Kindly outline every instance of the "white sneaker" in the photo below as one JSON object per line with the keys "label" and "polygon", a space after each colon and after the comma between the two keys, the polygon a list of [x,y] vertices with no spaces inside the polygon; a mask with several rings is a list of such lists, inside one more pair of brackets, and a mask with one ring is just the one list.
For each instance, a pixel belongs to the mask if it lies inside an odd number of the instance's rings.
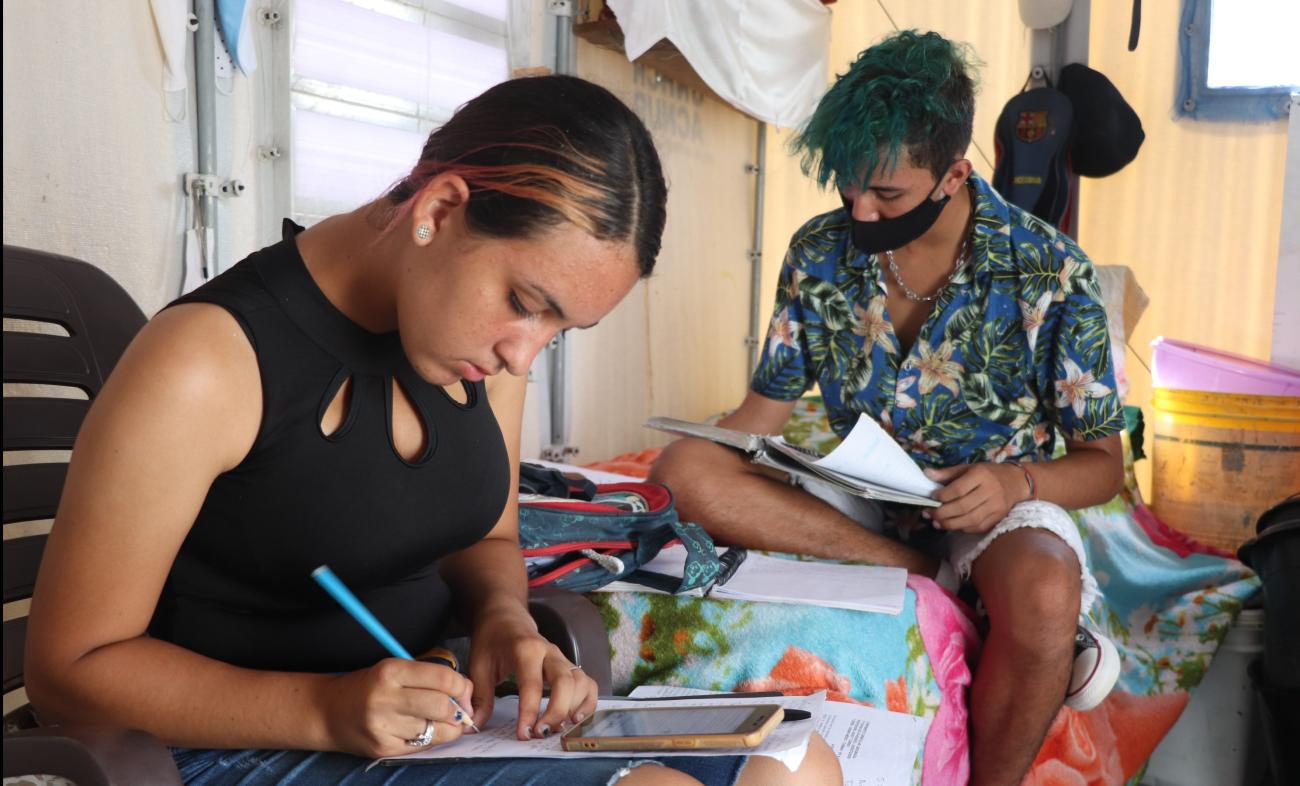
{"label": "white sneaker", "polygon": [[1064,704],[1078,711],[1086,711],[1099,705],[1108,695],[1117,681],[1120,673],[1120,659],[1117,649],[1109,639],[1080,625],[1076,631],[1073,667]]}

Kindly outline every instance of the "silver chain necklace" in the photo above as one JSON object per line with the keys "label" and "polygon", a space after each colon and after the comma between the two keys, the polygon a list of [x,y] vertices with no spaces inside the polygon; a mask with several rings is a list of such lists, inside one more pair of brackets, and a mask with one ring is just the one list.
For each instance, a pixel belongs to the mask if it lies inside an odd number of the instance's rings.
{"label": "silver chain necklace", "polygon": [[903,280],[891,249],[885,250],[885,254],[890,271],[906,297],[913,302],[930,302],[935,300],[939,295],[952,281],[967,262],[967,253],[969,246],[969,236],[963,242],[953,268],[945,281],[932,295],[926,296],[920,295],[910,288]]}

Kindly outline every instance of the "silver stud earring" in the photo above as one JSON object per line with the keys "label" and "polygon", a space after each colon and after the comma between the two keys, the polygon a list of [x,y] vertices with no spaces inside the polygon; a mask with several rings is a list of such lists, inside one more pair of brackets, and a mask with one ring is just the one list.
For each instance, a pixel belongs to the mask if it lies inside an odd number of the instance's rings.
{"label": "silver stud earring", "polygon": [[415,233],[417,238],[421,240],[426,240],[430,238],[432,233],[430,226],[426,224],[420,224],[416,229]]}

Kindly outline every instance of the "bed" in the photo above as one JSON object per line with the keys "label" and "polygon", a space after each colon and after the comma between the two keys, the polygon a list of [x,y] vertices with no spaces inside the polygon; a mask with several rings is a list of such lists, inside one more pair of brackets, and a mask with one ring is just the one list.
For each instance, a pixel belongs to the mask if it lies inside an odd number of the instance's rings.
{"label": "bed", "polygon": [[[796,695],[825,689],[832,700],[863,703],[929,718],[930,726],[912,770],[913,784],[965,784],[969,773],[966,693],[981,647],[970,608],[927,578],[910,576],[903,613],[896,617],[845,610],[624,592],[590,594],[601,611],[610,636],[615,690],[621,694],[641,684],[663,684],[719,690],[779,690]],[[1140,456],[1140,437],[1124,433],[1126,482],[1123,492],[1105,504],[1072,513],[1103,595],[1090,614],[1092,623],[1111,638],[1122,656],[1120,683],[1103,704],[1083,714],[1064,707],[1054,721],[1025,783],[1058,785],[1138,783],[1152,751],[1176,721],[1243,606],[1259,588],[1257,578],[1231,556],[1197,544],[1161,523],[1142,502],[1132,469],[1135,453]],[[1102,276],[1121,387],[1126,388],[1122,358],[1125,341],[1142,306],[1135,304],[1131,274],[1120,268]],[[803,398],[784,431],[787,440],[824,451],[836,444],[819,397]],[[627,477],[644,477],[658,450],[647,450],[588,465],[587,470]]]}

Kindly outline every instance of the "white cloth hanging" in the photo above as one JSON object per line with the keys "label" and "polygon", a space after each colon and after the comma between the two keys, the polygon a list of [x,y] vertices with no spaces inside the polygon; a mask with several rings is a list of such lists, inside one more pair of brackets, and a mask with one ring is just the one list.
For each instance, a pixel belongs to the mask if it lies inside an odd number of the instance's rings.
{"label": "white cloth hanging", "polygon": [[797,127],[811,114],[827,87],[831,12],[817,0],[682,0],[607,0],[624,33],[626,57],[633,61],[664,37],[675,45],[711,90],[740,110],[762,121],[785,127]]}
{"label": "white cloth hanging", "polygon": [[187,88],[189,81],[186,65],[187,48],[191,32],[189,0],[151,0],[151,7],[161,46],[163,58],[163,89],[167,92],[183,91]]}

